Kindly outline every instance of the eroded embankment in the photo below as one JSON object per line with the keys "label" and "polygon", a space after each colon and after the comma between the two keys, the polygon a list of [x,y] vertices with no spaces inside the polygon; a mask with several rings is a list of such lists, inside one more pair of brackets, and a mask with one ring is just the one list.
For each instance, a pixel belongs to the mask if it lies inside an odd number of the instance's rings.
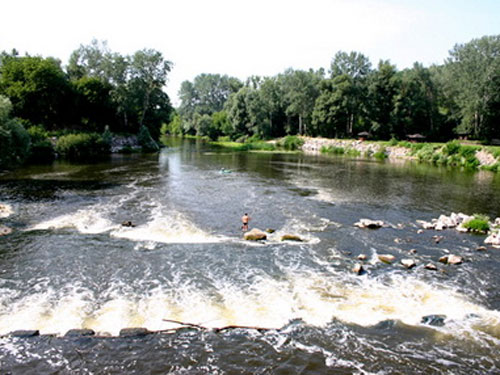
{"label": "eroded embankment", "polygon": [[[419,157],[417,152],[413,148],[401,146],[391,146],[378,142],[368,142],[360,140],[348,140],[321,138],[304,137],[300,137],[305,141],[301,148],[305,153],[320,153],[322,149],[334,148],[343,149],[343,153],[352,155],[353,152],[365,156],[372,156],[378,153],[383,153],[388,159],[417,160],[424,160],[425,158]],[[478,161],[477,168],[488,167],[493,167],[500,164],[500,158],[496,157],[486,149],[478,146],[473,155]],[[439,157],[444,145],[440,147],[433,146],[433,152],[437,157],[429,159],[437,164],[441,161]],[[418,144],[424,146],[428,144]]]}

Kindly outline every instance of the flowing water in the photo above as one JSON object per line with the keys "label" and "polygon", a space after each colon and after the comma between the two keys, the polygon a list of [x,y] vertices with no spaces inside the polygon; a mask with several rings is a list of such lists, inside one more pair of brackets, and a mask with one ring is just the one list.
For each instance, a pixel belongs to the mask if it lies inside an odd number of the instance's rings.
{"label": "flowing water", "polygon": [[[108,162],[89,165],[63,164],[23,168],[0,176],[0,203],[8,206],[0,222],[14,229],[14,233],[0,238],[0,336],[0,374],[324,374],[328,373],[349,374],[471,374],[500,373],[500,250],[476,251],[486,237],[449,231],[418,233],[417,219],[429,220],[450,212],[481,213],[500,217],[500,177],[490,173],[468,173],[408,163],[400,164],[296,154],[240,153],[215,150],[197,141],[174,141],[158,155],[115,156]],[[194,323],[211,329],[188,328],[136,338],[116,338],[123,327],[145,327],[151,330],[166,330],[180,326],[165,319]],[[252,218],[250,228],[275,229],[266,242],[256,243],[243,241],[240,218],[247,211]],[[378,230],[362,230],[352,225],[361,218],[381,219],[389,225]],[[72,328],[91,328],[100,335],[94,338],[70,338],[63,335]],[[444,266],[436,260],[447,252],[463,256],[466,261],[458,266]],[[357,277],[351,270],[359,254],[367,254],[366,274]],[[40,337],[18,338],[6,334],[18,329],[39,329]],[[444,325],[422,324],[422,316],[445,315]],[[397,262],[405,257],[417,260],[417,267],[407,271]],[[394,254],[398,261],[391,265],[377,261],[377,254]],[[281,242],[282,234],[298,234],[304,242]],[[212,330],[231,325],[267,328]],[[429,271],[422,266],[432,260],[440,271]],[[137,226],[124,228],[120,223],[131,220]],[[438,244],[432,238],[437,234],[444,237]]]}

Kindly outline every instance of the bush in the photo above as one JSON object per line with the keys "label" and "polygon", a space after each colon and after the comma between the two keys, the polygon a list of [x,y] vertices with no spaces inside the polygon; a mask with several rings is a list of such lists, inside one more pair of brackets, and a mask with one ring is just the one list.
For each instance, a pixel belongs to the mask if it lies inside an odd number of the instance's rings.
{"label": "bush", "polygon": [[489,217],[488,217],[484,215],[475,214],[473,219],[470,220],[462,224],[462,226],[470,231],[477,233],[481,233],[483,234],[487,233],[490,228],[489,223]]}
{"label": "bush", "polygon": [[383,160],[387,158],[389,156],[386,153],[386,149],[384,147],[380,147],[380,149],[376,152],[372,156],[379,160]]}
{"label": "bush", "polygon": [[29,155],[30,145],[30,136],[24,127],[17,121],[13,119],[2,122],[0,120],[0,168],[11,168],[23,163],[24,163]]}
{"label": "bush", "polygon": [[342,147],[328,146],[322,146],[320,150],[321,153],[325,153],[338,155],[342,155],[345,153],[345,149]]}
{"label": "bush", "polygon": [[138,134],[138,142],[141,147],[143,152],[155,152],[159,151],[159,147],[157,143],[154,141],[149,132],[149,131],[146,126],[141,126],[141,127]]}
{"label": "bush", "polygon": [[394,146],[398,145],[398,140],[395,138],[391,138],[388,142],[388,146]]}
{"label": "bush", "polygon": [[458,153],[461,148],[461,146],[459,142],[457,141],[451,141],[447,143],[446,143],[444,147],[443,148],[443,153],[447,155],[452,155]]}
{"label": "bush", "polygon": [[359,157],[361,154],[362,153],[358,150],[353,148],[348,148],[345,150],[345,154],[352,157]]}
{"label": "bush", "polygon": [[302,139],[297,136],[293,136],[289,135],[281,139],[278,143],[278,145],[286,150],[287,150],[291,151],[300,149],[304,143],[303,139]]}
{"label": "bush", "polygon": [[48,163],[52,162],[55,158],[55,151],[53,146],[49,138],[48,134],[42,126],[31,126],[28,130],[31,140],[31,144],[28,161],[32,163]]}
{"label": "bush", "polygon": [[96,133],[80,133],[76,134],[69,134],[60,137],[57,141],[55,149],[57,153],[63,157],[71,160],[88,161],[101,158],[109,153],[109,146],[105,144],[105,143],[100,135]]}
{"label": "bush", "polygon": [[397,143],[397,146],[411,149],[413,144],[411,142],[405,141],[401,141]]}

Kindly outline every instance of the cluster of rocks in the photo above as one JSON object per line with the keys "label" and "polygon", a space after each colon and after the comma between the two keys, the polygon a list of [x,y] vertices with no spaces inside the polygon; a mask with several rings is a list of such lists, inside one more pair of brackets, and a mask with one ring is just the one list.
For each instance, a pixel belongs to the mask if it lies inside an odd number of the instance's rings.
{"label": "cluster of rocks", "polygon": [[[244,239],[250,241],[260,241],[265,240],[267,239],[267,235],[268,233],[272,233],[275,231],[272,229],[266,229],[266,231],[265,232],[259,229],[255,228],[253,228],[253,229],[244,233]],[[284,241],[303,242],[305,240],[303,238],[295,234],[285,234],[281,236],[280,241]]]}
{"label": "cluster of rocks", "polygon": [[438,219],[434,219],[430,222],[425,221],[421,220],[416,221],[425,229],[432,229],[440,231],[446,229],[450,228],[454,228],[461,232],[466,232],[469,230],[461,225],[473,219],[473,217],[462,213],[452,213],[450,216],[440,215]]}
{"label": "cluster of rocks", "polygon": [[[142,327],[137,328],[124,328],[120,330],[118,337],[123,338],[136,338],[143,337],[147,335],[158,333],[163,333],[167,331],[151,331],[147,329]],[[96,337],[114,337],[108,333],[100,333],[96,334],[95,330],[89,329],[71,329],[63,336],[66,338]],[[39,330],[18,330],[11,332],[6,336],[22,338],[27,338],[40,336]],[[54,336],[56,335],[50,334],[46,336]]]}
{"label": "cluster of rocks", "polygon": [[124,149],[129,148],[133,150],[136,149],[140,149],[137,136],[133,135],[129,136],[123,136],[113,135],[111,143],[111,148],[110,148],[112,153],[116,153],[120,152]]}
{"label": "cluster of rocks", "polygon": [[[421,220],[416,221],[425,229],[431,229],[439,231],[446,229],[454,228],[460,232],[466,232],[470,231],[463,225],[466,223],[475,218],[471,216],[461,213],[452,213],[450,216],[442,215],[440,217],[429,222]],[[483,243],[491,245],[496,248],[500,248],[500,217],[489,223],[492,230],[488,233],[488,236]]]}
{"label": "cluster of rocks", "polygon": [[[0,218],[5,218],[11,215],[13,212],[11,207],[5,204],[0,204]],[[0,236],[4,236],[9,234],[12,233],[12,229],[4,225],[0,224]]]}

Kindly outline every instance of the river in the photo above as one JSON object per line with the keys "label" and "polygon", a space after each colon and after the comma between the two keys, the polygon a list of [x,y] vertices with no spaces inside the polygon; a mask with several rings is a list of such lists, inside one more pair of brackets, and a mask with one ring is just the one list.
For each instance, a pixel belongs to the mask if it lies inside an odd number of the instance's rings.
{"label": "river", "polygon": [[[173,140],[159,155],[115,155],[108,161],[95,164],[70,164],[59,162],[49,166],[31,166],[0,175],[0,201],[13,211],[0,222],[14,229],[14,233],[0,238],[0,341],[0,374],[339,374],[500,374],[500,249],[477,250],[486,236],[459,233],[454,230],[419,232],[418,220],[429,220],[450,212],[482,213],[494,218],[500,215],[500,176],[487,172],[464,172],[407,162],[401,163],[286,153],[228,152],[191,140]],[[138,338],[117,338],[121,328],[144,327],[150,330],[166,330],[180,326],[165,319],[194,323],[209,329],[187,328]],[[251,215],[250,228],[276,229],[264,243],[243,241],[240,218],[246,211]],[[361,229],[352,225],[361,218],[383,220],[389,226],[376,230]],[[92,328],[99,337],[70,338],[63,335],[72,328]],[[438,258],[449,253],[464,256],[464,264],[451,266],[438,263]],[[359,254],[366,254],[366,274],[359,276],[351,272]],[[28,338],[10,337],[9,331],[39,329],[41,336]],[[430,325],[421,320],[428,315],[444,315],[444,325]],[[414,258],[418,265],[409,271],[398,263],[403,258]],[[378,254],[393,254],[397,260],[391,265],[377,261]],[[298,234],[304,242],[280,242],[282,234]],[[213,330],[230,325],[266,328]],[[437,264],[438,272],[423,268],[428,261]],[[123,227],[120,223],[131,220],[135,227]],[[437,243],[432,237],[437,235],[444,237]]]}

